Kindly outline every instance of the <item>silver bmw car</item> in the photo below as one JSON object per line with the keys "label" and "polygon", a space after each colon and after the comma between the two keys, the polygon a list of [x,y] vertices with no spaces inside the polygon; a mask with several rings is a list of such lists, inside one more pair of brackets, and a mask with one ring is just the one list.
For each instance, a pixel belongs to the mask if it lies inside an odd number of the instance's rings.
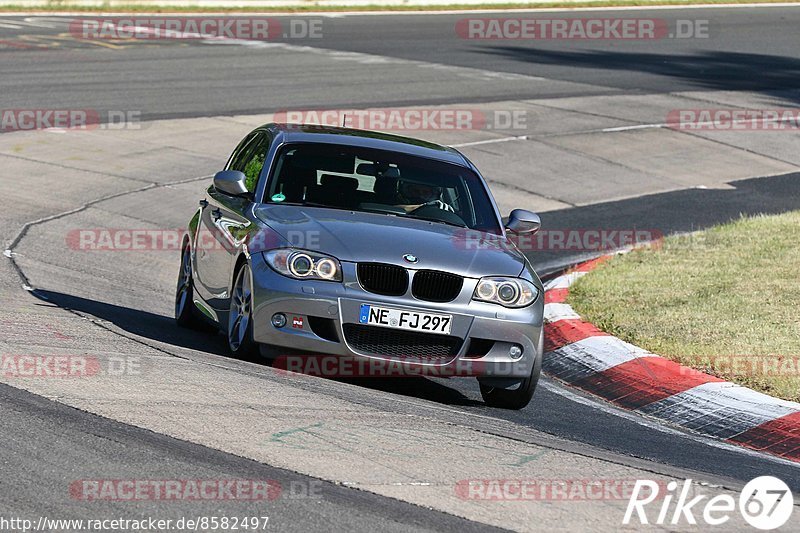
{"label": "silver bmw car", "polygon": [[405,137],[344,128],[267,124],[248,134],[234,150],[223,171],[217,173],[189,224],[183,243],[175,307],[176,322],[183,327],[215,326],[226,336],[231,352],[238,357],[256,351],[273,359],[287,353],[322,354],[361,361],[401,363],[437,376],[476,376],[486,405],[520,410],[530,402],[541,371],[543,348],[543,287],[529,261],[513,243],[515,236],[537,231],[541,223],[537,214],[518,209],[511,212],[505,224],[478,168],[455,149]]}

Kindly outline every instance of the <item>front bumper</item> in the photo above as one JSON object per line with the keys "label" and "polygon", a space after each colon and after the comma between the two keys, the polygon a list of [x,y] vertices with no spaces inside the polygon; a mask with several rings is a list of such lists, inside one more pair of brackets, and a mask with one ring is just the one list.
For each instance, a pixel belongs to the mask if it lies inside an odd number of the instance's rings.
{"label": "front bumper", "polygon": [[[375,361],[390,361],[429,371],[431,375],[489,377],[501,380],[519,380],[530,376],[536,359],[542,357],[542,334],[543,294],[530,306],[520,309],[508,309],[498,305],[474,301],[470,299],[478,280],[465,278],[462,291],[453,302],[437,303],[419,300],[408,294],[397,297],[382,296],[365,291],[358,282],[355,263],[342,262],[344,282],[340,283],[321,281],[302,281],[290,279],[275,272],[259,257],[253,257],[253,334],[255,342],[288,349],[285,357],[296,357],[300,354],[329,354]],[[408,356],[395,350],[368,349],[354,338],[352,326],[380,329],[387,333],[386,328],[358,324],[361,304],[381,305],[393,308],[452,315],[451,339],[454,344],[446,356],[426,357]],[[270,321],[276,313],[283,313],[288,321],[284,327],[276,328]],[[515,359],[509,354],[513,345],[520,348],[523,355]],[[426,334],[433,343],[440,342],[442,335]],[[399,336],[406,334],[401,330],[387,329]]]}

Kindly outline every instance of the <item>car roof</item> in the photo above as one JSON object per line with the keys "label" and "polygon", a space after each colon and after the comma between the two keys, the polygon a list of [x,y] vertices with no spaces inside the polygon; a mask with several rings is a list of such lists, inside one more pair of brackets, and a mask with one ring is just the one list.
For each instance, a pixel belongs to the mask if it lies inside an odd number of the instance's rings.
{"label": "car roof", "polygon": [[470,168],[471,166],[462,154],[453,148],[422,140],[391,134],[350,128],[312,125],[270,123],[261,127],[276,133],[276,139],[283,143],[304,142],[333,144],[391,151],[398,152],[443,161]]}

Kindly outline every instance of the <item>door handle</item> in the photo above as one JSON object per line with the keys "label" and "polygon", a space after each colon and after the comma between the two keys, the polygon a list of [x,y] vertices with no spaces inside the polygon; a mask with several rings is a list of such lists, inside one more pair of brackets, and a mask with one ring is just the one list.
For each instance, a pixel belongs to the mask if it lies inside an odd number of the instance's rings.
{"label": "door handle", "polygon": [[199,202],[199,205],[203,208],[207,207],[209,204],[207,200],[203,199],[202,198]]}
{"label": "door handle", "polygon": [[222,214],[219,208],[212,210],[212,214],[215,220],[219,220],[222,216]]}

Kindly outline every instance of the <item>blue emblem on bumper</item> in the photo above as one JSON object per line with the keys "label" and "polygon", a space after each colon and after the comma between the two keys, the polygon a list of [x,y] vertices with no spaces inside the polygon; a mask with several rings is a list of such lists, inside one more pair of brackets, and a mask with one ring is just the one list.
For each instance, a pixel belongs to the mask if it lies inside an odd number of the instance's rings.
{"label": "blue emblem on bumper", "polygon": [[363,303],[360,307],[360,311],[359,322],[362,324],[367,324],[368,322],[370,307],[370,305],[364,304]]}

